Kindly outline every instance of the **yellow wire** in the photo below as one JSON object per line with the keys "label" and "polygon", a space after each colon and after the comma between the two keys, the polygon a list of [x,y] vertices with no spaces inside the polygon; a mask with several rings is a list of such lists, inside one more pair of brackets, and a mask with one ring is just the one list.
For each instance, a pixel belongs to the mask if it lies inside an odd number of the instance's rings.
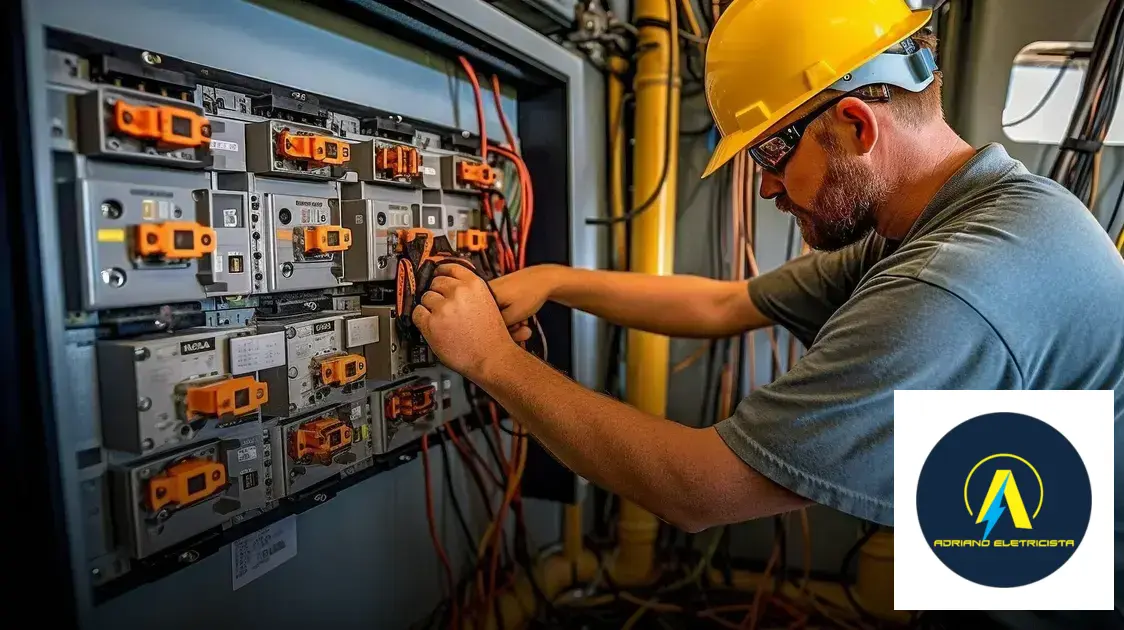
{"label": "yellow wire", "polygon": [[[509,480],[509,484],[504,496],[503,502],[510,504],[512,498],[517,489],[526,465],[526,436],[514,438],[521,444],[519,459],[516,470]],[[482,558],[486,550],[483,546],[485,541],[489,540],[496,527],[499,520],[497,512],[497,517],[488,527],[481,538],[479,545],[478,559]],[[518,423],[513,422],[513,432],[518,433],[524,432]]]}
{"label": "yellow wire", "polygon": [[1124,229],[1122,229],[1120,234],[1116,242],[1116,246],[1119,251],[1124,252]]}

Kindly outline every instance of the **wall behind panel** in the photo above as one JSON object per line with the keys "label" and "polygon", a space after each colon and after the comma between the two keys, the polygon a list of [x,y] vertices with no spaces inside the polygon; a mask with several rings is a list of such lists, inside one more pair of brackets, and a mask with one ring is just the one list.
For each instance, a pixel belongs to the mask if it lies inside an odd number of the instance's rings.
{"label": "wall behind panel", "polygon": [[[343,627],[403,628],[428,613],[442,596],[443,578],[427,532],[421,462],[416,461],[341,492],[335,499],[298,516],[298,553],[294,559],[235,593],[232,589],[229,547],[158,582],[134,590],[95,609],[85,621],[94,628],[192,628],[217,622],[219,626],[307,627],[310,621],[330,622]],[[156,3],[139,0],[107,0],[88,4],[57,0],[37,0],[35,13],[48,25],[201,63],[361,104],[402,112],[436,123],[475,130],[475,108],[470,91],[453,64],[410,44],[353,27],[311,6],[270,2],[299,18],[237,0],[215,0]],[[438,521],[451,559],[462,564],[467,558],[466,544],[449,506],[438,449],[432,449]],[[526,513],[531,544],[543,545],[558,540],[559,507],[527,500]],[[453,484],[462,503],[470,507],[470,526],[479,537],[484,527],[481,510],[460,466],[453,466]],[[506,94],[503,107],[512,123],[518,120],[514,96]],[[502,133],[487,94],[489,130]]]}

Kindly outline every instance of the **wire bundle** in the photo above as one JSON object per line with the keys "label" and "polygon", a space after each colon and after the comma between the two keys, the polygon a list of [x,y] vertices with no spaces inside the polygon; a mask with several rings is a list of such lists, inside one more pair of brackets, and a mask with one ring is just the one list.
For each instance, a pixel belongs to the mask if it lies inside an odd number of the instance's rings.
{"label": "wire bundle", "polygon": [[1110,0],[1096,34],[1083,85],[1064,140],[1049,174],[1050,178],[1063,185],[1090,207],[1094,205],[1101,153],[1116,108],[1124,72],[1124,34],[1120,31],[1124,23],[1124,0]]}

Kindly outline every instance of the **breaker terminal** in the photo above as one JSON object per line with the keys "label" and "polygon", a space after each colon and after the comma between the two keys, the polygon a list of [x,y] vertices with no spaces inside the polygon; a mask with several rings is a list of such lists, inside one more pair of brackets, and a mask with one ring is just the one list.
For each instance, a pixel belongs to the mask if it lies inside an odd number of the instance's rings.
{"label": "breaker terminal", "polygon": [[304,228],[304,252],[308,254],[322,254],[346,251],[351,247],[351,229],[335,226],[316,226]]}
{"label": "breaker terminal", "polygon": [[459,185],[470,186],[474,186],[480,188],[490,188],[494,186],[497,177],[495,171],[487,164],[460,161],[456,165],[456,180]]}
{"label": "breaker terminal", "polygon": [[163,222],[161,223],[145,223],[135,226],[134,250],[139,257],[180,260],[197,259],[216,251],[216,233],[214,229],[194,222]]}
{"label": "breaker terminal", "polygon": [[384,412],[385,418],[391,421],[398,421],[411,422],[431,413],[436,408],[436,386],[432,384],[409,384],[394,391],[386,398]]}
{"label": "breaker terminal", "polygon": [[162,105],[131,105],[119,99],[114,105],[113,120],[115,131],[139,139],[155,141],[161,145],[177,148],[193,148],[201,146],[209,146],[211,131],[210,122],[205,117],[186,109]]}
{"label": "breaker terminal", "polygon": [[457,249],[461,251],[476,252],[486,251],[488,244],[488,233],[483,231],[471,229],[462,230],[457,233]]}
{"label": "breaker terminal", "polygon": [[362,378],[366,375],[366,363],[363,356],[354,354],[348,354],[327,358],[319,362],[318,370],[321,383],[330,386],[341,386],[349,384]]}
{"label": "breaker terminal", "polygon": [[186,393],[186,416],[189,421],[199,417],[236,417],[255,411],[268,401],[268,387],[251,376],[247,376],[221,381],[198,387],[190,387]]}
{"label": "breaker terminal", "polygon": [[165,471],[149,480],[147,486],[147,503],[150,511],[157,512],[170,505],[181,508],[202,500],[223,489],[227,482],[226,469],[221,463],[201,458],[190,458],[168,467]]}
{"label": "breaker terminal", "polygon": [[326,136],[316,135],[299,135],[283,129],[277,137],[277,152],[281,157],[290,159],[305,160],[325,165],[340,166],[350,161],[350,143]]}
{"label": "breaker terminal", "polygon": [[396,145],[392,147],[377,147],[376,152],[375,168],[386,177],[398,178],[416,178],[420,173],[421,159],[416,147]]}
{"label": "breaker terminal", "polygon": [[349,424],[338,419],[330,418],[319,418],[303,424],[290,435],[289,454],[294,461],[306,464],[315,463],[326,466],[331,464],[334,457],[350,447],[354,438],[352,428]]}

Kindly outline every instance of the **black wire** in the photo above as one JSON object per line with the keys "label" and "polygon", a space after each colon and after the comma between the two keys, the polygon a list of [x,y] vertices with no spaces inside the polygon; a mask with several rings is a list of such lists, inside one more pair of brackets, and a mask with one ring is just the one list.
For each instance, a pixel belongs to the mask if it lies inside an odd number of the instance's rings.
{"label": "black wire", "polygon": [[1115,202],[1113,211],[1110,216],[1108,221],[1105,226],[1106,231],[1111,231],[1113,226],[1115,223],[1122,204],[1122,200],[1124,200],[1124,177],[1122,177],[1119,191]]}
{"label": "black wire", "polygon": [[1001,123],[1001,127],[1005,128],[1021,124],[1034,117],[1044,106],[1050,99],[1060,84],[1066,73],[1070,68],[1073,61],[1072,55],[1066,58],[1057,75],[1045,93],[1032,109],[1028,113],[1014,121]]}
{"label": "black wire", "polygon": [[452,480],[450,469],[450,460],[448,454],[447,443],[448,438],[443,438],[438,440],[442,454],[445,483],[449,490],[450,499],[459,524],[464,535],[468,543],[469,549],[473,552],[473,556],[477,555],[476,541],[469,528],[455,490]]}
{"label": "black wire", "polygon": [[[667,53],[667,82],[665,112],[664,157],[661,174],[653,191],[647,199],[637,207],[617,217],[587,219],[586,223],[592,225],[613,225],[623,222],[628,222],[654,205],[661,196],[670,170],[671,156],[668,149],[671,145],[673,130],[672,118],[671,114],[673,102],[671,82],[674,81],[675,57],[672,53],[670,44]],[[668,32],[669,40],[672,35],[669,25],[660,27]]]}
{"label": "black wire", "polygon": [[852,581],[848,575],[852,563],[860,550],[878,530],[878,526],[869,526],[864,522],[864,533],[848,551],[844,557],[839,573],[839,579],[848,600],[857,613],[868,622],[874,620],[874,616],[859,604],[852,591]]}

